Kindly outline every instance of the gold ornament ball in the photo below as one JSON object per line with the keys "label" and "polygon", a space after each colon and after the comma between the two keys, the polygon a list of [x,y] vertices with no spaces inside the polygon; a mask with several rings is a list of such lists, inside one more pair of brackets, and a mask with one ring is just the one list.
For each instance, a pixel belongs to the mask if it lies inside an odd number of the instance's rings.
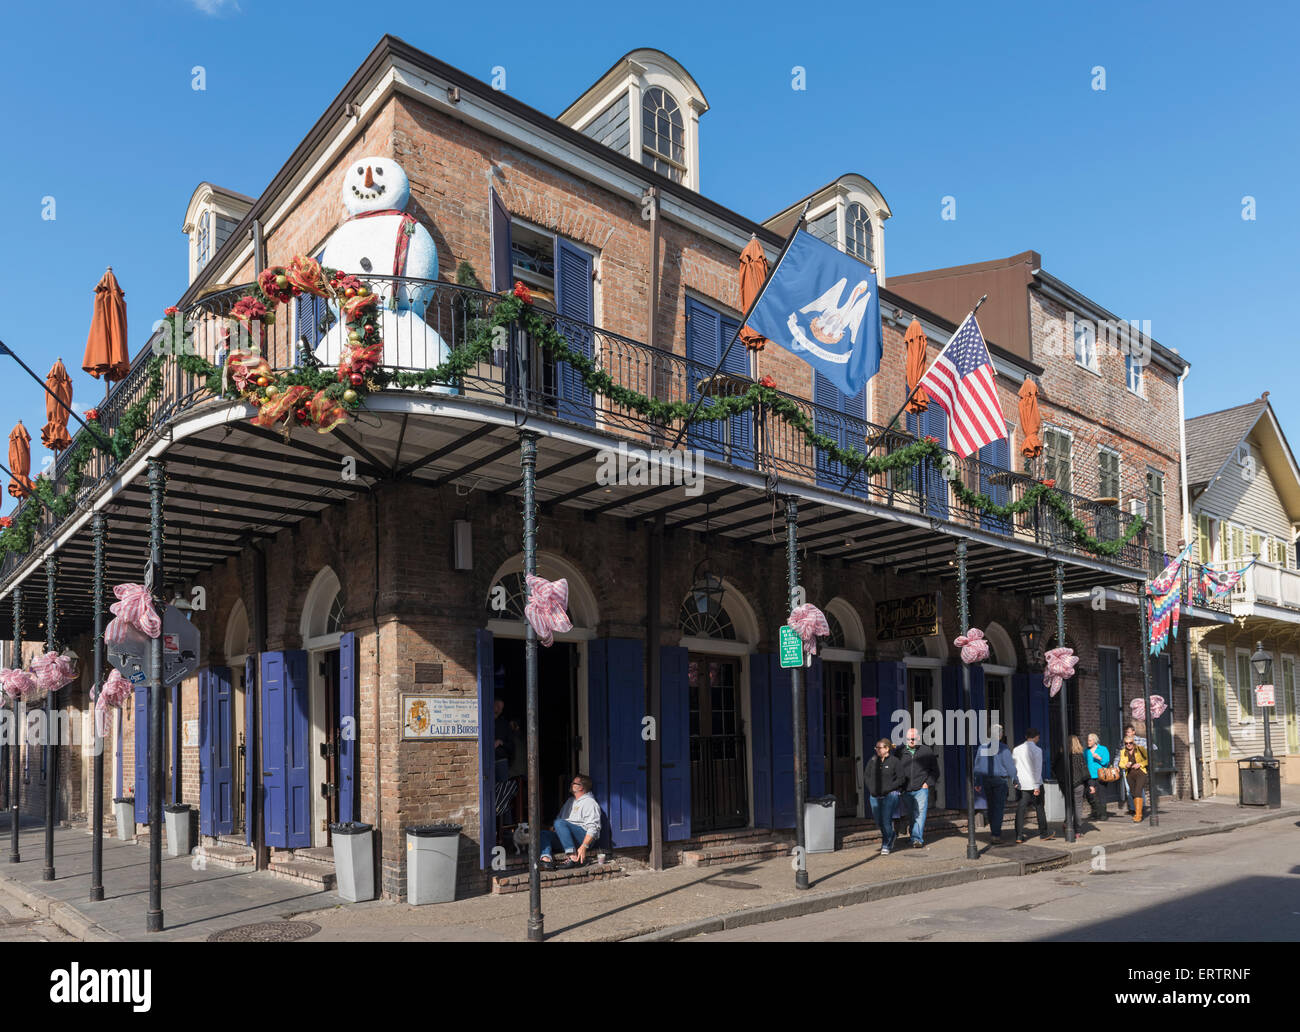
{"label": "gold ornament ball", "polygon": [[357,289],[358,296],[364,297],[369,295],[370,291],[368,287],[364,286]]}
{"label": "gold ornament ball", "polygon": [[263,322],[267,325],[274,325],[275,321],[275,316],[273,312],[267,312],[263,317]]}
{"label": "gold ornament ball", "polygon": [[278,287],[282,288],[286,287],[288,283],[287,275],[281,274],[275,277],[275,282]]}
{"label": "gold ornament ball", "polygon": [[344,402],[350,405],[357,401],[358,395],[356,391],[349,388],[343,394],[343,398]]}
{"label": "gold ornament ball", "polygon": [[266,393],[268,397],[275,397],[278,393],[278,387],[274,385],[271,385],[266,388]]}
{"label": "gold ornament ball", "polygon": [[357,342],[361,340],[361,334],[355,330],[351,330],[348,335],[349,340],[353,342]]}
{"label": "gold ornament ball", "polygon": [[270,383],[269,378],[265,376],[258,376],[256,380],[257,386],[265,387]]}

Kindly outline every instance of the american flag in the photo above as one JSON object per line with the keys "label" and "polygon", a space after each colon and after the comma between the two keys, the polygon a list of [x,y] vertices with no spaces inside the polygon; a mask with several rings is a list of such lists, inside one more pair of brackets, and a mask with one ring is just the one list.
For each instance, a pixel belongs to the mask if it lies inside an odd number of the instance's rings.
{"label": "american flag", "polygon": [[1005,420],[996,389],[996,374],[973,312],[966,319],[918,383],[948,415],[950,439],[955,450],[965,458],[995,440],[1006,438]]}

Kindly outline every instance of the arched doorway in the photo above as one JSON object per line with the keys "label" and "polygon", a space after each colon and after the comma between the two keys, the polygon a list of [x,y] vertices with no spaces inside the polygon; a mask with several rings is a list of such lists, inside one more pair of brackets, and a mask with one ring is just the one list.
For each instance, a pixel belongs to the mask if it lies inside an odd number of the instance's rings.
{"label": "arched doorway", "polygon": [[837,814],[866,816],[862,809],[864,802],[858,791],[860,764],[863,755],[861,710],[862,687],[861,666],[865,658],[865,631],[856,611],[845,599],[835,598],[824,609],[831,633],[818,656],[821,671],[823,726],[822,736],[826,781],[825,790],[836,797]]}
{"label": "arched doorway", "polygon": [[987,712],[986,720],[982,722],[981,732],[989,733],[993,724],[1000,724],[1009,744],[1013,745],[1019,741],[1018,735],[1025,729],[1017,726],[1014,701],[1013,678],[1016,673],[1016,649],[1009,634],[998,622],[990,622],[984,630],[989,647],[989,658],[982,664],[984,681],[984,707]]}

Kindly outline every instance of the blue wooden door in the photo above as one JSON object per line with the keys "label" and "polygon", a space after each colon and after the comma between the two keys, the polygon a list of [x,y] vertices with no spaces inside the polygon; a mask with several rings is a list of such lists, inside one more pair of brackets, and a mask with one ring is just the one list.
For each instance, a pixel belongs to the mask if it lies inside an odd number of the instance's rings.
{"label": "blue wooden door", "polygon": [[[942,796],[946,808],[964,810],[966,806],[967,742],[972,743],[974,748],[979,749],[981,732],[989,730],[981,717],[984,706],[984,673],[982,665],[973,665],[970,669],[970,710],[974,715],[973,719],[959,715],[967,713],[962,682],[962,663],[944,667],[942,673],[945,720],[943,754],[944,759]],[[947,713],[959,714],[952,725],[957,734],[951,737],[948,732]]]}
{"label": "blue wooden door", "polygon": [[1012,674],[1012,712],[1014,727],[1014,734],[1009,736],[1009,744],[1012,749],[1024,741],[1025,733],[1030,725],[1030,679],[1042,680],[1040,676],[1034,676],[1024,674]]}
{"label": "blue wooden door", "polygon": [[212,667],[200,673],[200,823],[202,832],[209,835],[230,834],[233,830],[234,706],[231,672],[228,667]]}
{"label": "blue wooden door", "polygon": [[608,670],[608,639],[597,639],[589,642],[587,647],[588,669],[588,750],[593,792],[601,811],[601,836],[599,841],[602,846],[611,846],[610,791],[611,782],[609,738],[609,694],[607,682]]}
{"label": "blue wooden door", "polygon": [[346,632],[340,636],[339,699],[339,820],[344,823],[359,819],[358,799],[359,771],[359,732],[357,658],[356,633]]}
{"label": "blue wooden door", "polygon": [[[923,511],[934,517],[944,519],[948,518],[948,481],[937,463],[926,459],[913,470],[913,485],[918,494],[924,496]],[[919,414],[907,413],[907,425],[909,432],[922,438],[934,437],[942,448],[948,447],[947,414],[932,400],[926,411]]]}
{"label": "blue wooden door", "polygon": [[795,824],[794,755],[792,688],[791,670],[780,666],[778,655],[771,655],[771,708],[773,803],[773,828],[793,828]]}
{"label": "blue wooden door", "polygon": [[822,689],[823,677],[821,657],[814,657],[810,667],[805,667],[805,712],[807,748],[807,775],[808,779],[807,798],[818,798],[825,794],[826,788],[825,782],[826,760],[825,750],[826,740],[824,721],[824,702]]}
{"label": "blue wooden door", "polygon": [[311,813],[307,657],[305,650],[263,653],[261,668],[261,691],[264,736],[262,746],[263,758],[266,844],[279,848],[303,848],[311,845]]}
{"label": "blue wooden door", "polygon": [[254,762],[261,762],[262,756],[258,750],[263,746],[255,734],[256,724],[254,717],[255,709],[255,693],[257,689],[259,664],[256,656],[247,656],[245,663],[244,685],[245,701],[244,797],[243,816],[246,844],[253,844],[253,823],[250,815],[254,808],[254,794],[257,781],[255,777]]}
{"label": "blue wooden door", "polygon": [[[557,238],[555,256],[557,328],[565,337],[571,349],[589,358],[593,357],[593,341],[590,326],[594,321],[592,258],[587,252],[561,238]],[[586,388],[580,371],[568,362],[556,362],[557,413],[560,417],[589,426],[595,426],[593,394]]]}
{"label": "blue wooden door", "polygon": [[888,738],[893,742],[902,741],[902,736],[894,736],[896,716],[899,712],[907,713],[906,665],[901,662],[880,662],[876,664],[877,673],[878,725],[876,738]]}
{"label": "blue wooden door", "polygon": [[660,662],[661,696],[661,721],[660,730],[662,781],[662,806],[667,842],[690,838],[691,814],[691,795],[689,721],[688,650],[682,647],[662,646]]}
{"label": "blue wooden door", "polygon": [[495,724],[494,635],[486,629],[478,629],[476,633],[476,662],[479,711],[479,765],[480,869],[490,869],[493,849],[496,845],[495,774]]}
{"label": "blue wooden door", "polygon": [[772,664],[778,660],[776,656],[761,653],[750,656],[750,744],[752,752],[754,827],[773,827],[772,723],[771,718],[772,699],[771,682]]}
{"label": "blue wooden door", "polygon": [[[1010,452],[1009,441],[1005,438],[994,441],[980,449],[978,455],[980,462],[980,491],[988,496],[996,505],[1006,505],[1009,497],[1009,486],[1007,478],[998,475],[997,470],[1010,470]],[[1010,532],[1010,524],[1008,518],[986,515],[981,517],[981,525],[983,529],[996,533],[1005,534]]]}
{"label": "blue wooden door", "polygon": [[213,705],[214,681],[214,669],[206,668],[198,672],[199,703],[200,819],[200,830],[202,834],[215,835],[215,781],[213,770],[215,762]]}
{"label": "blue wooden door", "polygon": [[135,819],[137,823],[149,823],[148,801],[149,797],[148,744],[148,702],[151,689],[146,685],[137,685],[133,693],[134,704],[135,774]]}
{"label": "blue wooden door", "polygon": [[645,743],[641,736],[642,720],[645,710],[643,659],[644,646],[641,639],[606,639],[606,683],[608,694],[608,737],[610,784],[608,804],[612,845],[616,847],[642,846],[648,843],[648,821]]}

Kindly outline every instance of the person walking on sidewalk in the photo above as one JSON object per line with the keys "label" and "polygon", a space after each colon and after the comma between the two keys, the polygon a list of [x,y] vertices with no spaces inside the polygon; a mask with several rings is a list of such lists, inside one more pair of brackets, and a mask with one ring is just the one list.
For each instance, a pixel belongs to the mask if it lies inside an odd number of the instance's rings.
{"label": "person walking on sidewalk", "polygon": [[572,798],[566,801],[555,821],[553,831],[542,830],[540,841],[541,851],[540,862],[543,870],[553,870],[552,851],[557,846],[564,850],[566,858],[559,868],[579,867],[585,865],[588,847],[600,836],[601,816],[599,804],[591,793],[593,785],[591,777],[578,773],[571,784]]}
{"label": "person walking on sidewalk", "polygon": [[1033,805],[1042,840],[1049,840],[1055,837],[1048,827],[1045,815],[1042,773],[1042,752],[1038,744],[1039,731],[1030,727],[1026,732],[1026,739],[1012,752],[1016,773],[1015,782],[1020,794],[1017,807],[1016,824],[1016,843],[1025,843],[1024,826],[1026,812],[1029,806]]}
{"label": "person walking on sidewalk", "polygon": [[869,798],[872,817],[881,833],[882,839],[881,855],[889,855],[894,843],[894,817],[897,809],[900,791],[904,781],[899,769],[897,757],[891,755],[891,742],[883,737],[876,743],[875,753],[867,763],[864,773],[864,785]]}
{"label": "person walking on sidewalk", "polygon": [[[999,725],[992,725],[989,745],[980,749],[976,759],[975,776],[975,793],[983,795],[987,805],[991,840],[994,845],[1002,844],[1002,825],[1009,788],[1016,775],[1016,770],[1011,751],[1003,738],[1003,728]],[[986,755],[985,748],[994,749]]]}
{"label": "person walking on sidewalk", "polygon": [[1100,743],[1099,735],[1090,732],[1087,738],[1088,744],[1086,759],[1092,791],[1090,798],[1091,806],[1091,819],[1096,821],[1109,819],[1103,787],[1104,783],[1100,779],[1100,770],[1110,765],[1110,751]]}
{"label": "person walking on sidewalk", "polygon": [[[1096,789],[1095,783],[1089,774],[1088,764],[1083,747],[1077,735],[1070,735],[1069,742],[1070,780],[1074,798],[1073,823],[1076,836],[1083,836],[1082,815],[1085,798],[1095,798]],[[1095,813],[1095,802],[1092,809]]]}
{"label": "person walking on sidewalk", "polygon": [[907,730],[905,742],[898,754],[899,769],[904,781],[901,800],[903,818],[911,821],[910,834],[913,848],[924,848],[924,829],[928,812],[930,788],[939,782],[939,765],[937,756],[931,747],[922,743],[917,728]]}
{"label": "person walking on sidewalk", "polygon": [[1134,726],[1128,724],[1124,730],[1124,742],[1118,753],[1117,763],[1123,774],[1134,808],[1133,822],[1140,822],[1143,818],[1144,796],[1148,778],[1148,759],[1146,750],[1136,742]]}

